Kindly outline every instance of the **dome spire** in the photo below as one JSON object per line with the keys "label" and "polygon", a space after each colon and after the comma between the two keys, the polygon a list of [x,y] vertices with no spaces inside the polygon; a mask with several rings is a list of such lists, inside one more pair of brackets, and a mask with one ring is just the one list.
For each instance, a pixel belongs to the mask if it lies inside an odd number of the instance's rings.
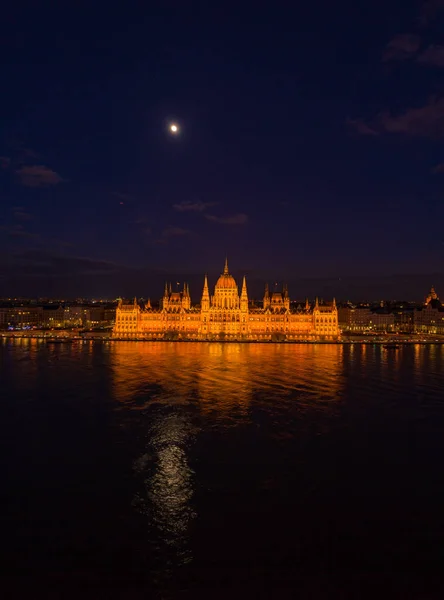
{"label": "dome spire", "polygon": [[228,265],[228,261],[227,256],[225,260],[224,270],[224,272],[223,270],[224,275],[228,275],[229,274]]}

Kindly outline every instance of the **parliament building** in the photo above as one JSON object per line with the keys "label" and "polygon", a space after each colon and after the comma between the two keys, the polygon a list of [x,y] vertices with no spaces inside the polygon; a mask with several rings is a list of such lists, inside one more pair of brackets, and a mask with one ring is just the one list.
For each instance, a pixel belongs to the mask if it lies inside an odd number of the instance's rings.
{"label": "parliament building", "polygon": [[279,341],[332,341],[339,337],[338,316],[335,300],[330,304],[319,303],[318,299],[313,303],[306,302],[295,307],[291,305],[287,287],[280,292],[270,293],[266,285],[263,301],[260,307],[249,301],[246,280],[244,276],[240,295],[235,279],[229,272],[227,260],[224,269],[215,286],[213,295],[211,296],[206,275],[205,277],[200,305],[192,305],[188,285],[184,284],[182,292],[172,292],[171,285],[166,285],[159,308],[152,307],[149,300],[142,308],[135,299],[133,303],[127,304],[120,300],[116,312],[116,318],[113,334],[114,339],[212,340]]}

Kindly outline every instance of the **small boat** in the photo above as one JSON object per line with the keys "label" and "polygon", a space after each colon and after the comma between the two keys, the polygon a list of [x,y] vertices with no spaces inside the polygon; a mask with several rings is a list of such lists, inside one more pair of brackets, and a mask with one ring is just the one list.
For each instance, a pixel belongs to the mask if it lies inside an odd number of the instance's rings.
{"label": "small boat", "polygon": [[395,350],[400,348],[400,346],[396,344],[386,344],[382,346],[384,347],[382,348],[389,349],[395,349]]}

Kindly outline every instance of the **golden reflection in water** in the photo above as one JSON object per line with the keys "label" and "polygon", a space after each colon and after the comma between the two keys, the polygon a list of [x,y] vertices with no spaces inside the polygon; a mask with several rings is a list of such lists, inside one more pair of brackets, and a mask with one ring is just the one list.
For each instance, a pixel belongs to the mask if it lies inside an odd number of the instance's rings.
{"label": "golden reflection in water", "polygon": [[420,344],[415,344],[414,347],[414,367],[416,373],[421,367],[421,348]]}
{"label": "golden reflection in water", "polygon": [[232,411],[246,415],[250,404],[253,388],[249,345],[227,343],[229,344],[209,344],[207,350],[207,357],[203,356],[197,374],[197,383],[200,411],[205,412],[219,411],[227,415]]}
{"label": "golden reflection in water", "polygon": [[189,453],[195,434],[191,412],[184,407],[196,407],[214,423],[222,418],[224,427],[248,422],[250,408],[255,396],[262,394],[260,402],[270,406],[280,402],[298,402],[300,413],[320,408],[328,414],[337,400],[339,390],[343,384],[342,346],[338,345],[240,344],[155,342],[151,343],[116,342],[110,346],[114,395],[122,409],[133,411],[149,410],[146,420],[146,446],[134,465],[136,476],[141,478],[141,485],[133,503],[135,508],[154,522],[162,543],[175,550],[176,558],[182,563],[192,559],[188,532],[195,515],[193,509],[194,474],[189,463]]}
{"label": "golden reflection in water", "polygon": [[232,410],[247,415],[254,393],[263,390],[312,390],[319,394],[334,396],[342,385],[343,361],[343,346],[330,344],[321,345],[279,344],[195,343],[156,342],[148,343],[116,342],[110,347],[114,394],[119,403],[135,410],[142,410],[153,402],[178,405],[191,402],[198,405],[202,412],[217,411],[227,414]]}
{"label": "golden reflection in water", "polygon": [[[145,393],[147,404],[158,402],[176,405],[198,400],[201,410],[212,409],[225,410],[234,409],[247,410],[251,393],[251,379],[249,373],[250,362],[246,345],[237,344],[171,343],[159,342],[135,344],[130,342],[119,342],[112,345],[111,352],[112,356],[113,382],[115,397],[120,403],[133,405],[135,397]],[[140,401],[134,408],[144,409],[146,404]]]}

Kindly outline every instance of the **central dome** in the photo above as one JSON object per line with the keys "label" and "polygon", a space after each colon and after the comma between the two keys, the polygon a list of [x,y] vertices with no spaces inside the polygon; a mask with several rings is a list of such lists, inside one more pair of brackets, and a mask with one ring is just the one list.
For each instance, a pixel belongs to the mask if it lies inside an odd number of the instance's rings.
{"label": "central dome", "polygon": [[216,284],[216,288],[236,288],[237,290],[237,285],[234,279],[231,275],[226,275],[222,274],[219,278]]}
{"label": "central dome", "polygon": [[235,279],[229,274],[227,261],[226,259],[223,274],[221,274],[217,282],[215,287],[218,289],[222,288],[225,289],[237,289],[237,285]]}

